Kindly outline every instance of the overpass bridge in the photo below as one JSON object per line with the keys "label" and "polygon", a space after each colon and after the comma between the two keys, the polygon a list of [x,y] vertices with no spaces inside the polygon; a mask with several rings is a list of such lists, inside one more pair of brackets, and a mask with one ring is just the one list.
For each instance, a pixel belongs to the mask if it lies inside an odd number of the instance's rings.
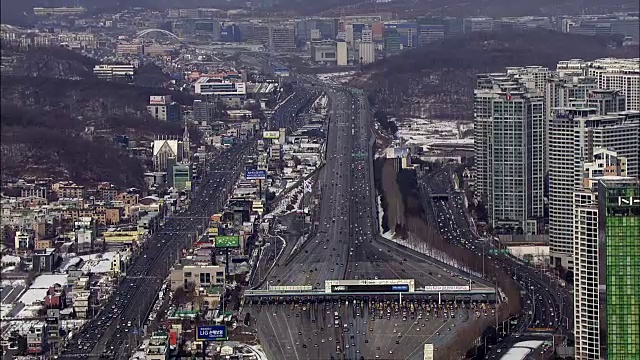
{"label": "overpass bridge", "polygon": [[433,193],[435,194],[431,194],[430,197],[435,200],[443,200],[447,201],[448,200],[450,195],[446,193]]}
{"label": "overpass bridge", "polygon": [[245,302],[254,303],[271,302],[304,301],[316,302],[333,301],[339,299],[359,298],[368,299],[372,298],[385,299],[395,299],[399,298],[412,299],[422,299],[440,302],[447,301],[456,301],[467,302],[471,301],[496,302],[496,288],[485,287],[457,286],[429,286],[415,289],[414,279],[394,279],[392,280],[325,280],[325,289],[314,289],[310,286],[273,286],[266,290],[247,290],[244,294]]}

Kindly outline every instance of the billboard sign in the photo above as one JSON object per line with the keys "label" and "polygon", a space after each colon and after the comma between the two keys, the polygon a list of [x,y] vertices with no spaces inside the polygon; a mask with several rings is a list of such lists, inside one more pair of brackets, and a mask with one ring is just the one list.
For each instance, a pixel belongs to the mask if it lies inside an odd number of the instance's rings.
{"label": "billboard sign", "polygon": [[375,293],[390,292],[409,292],[410,288],[408,284],[399,285],[385,284],[378,285],[331,285],[331,293],[344,292],[371,292]]}
{"label": "billboard sign", "polygon": [[234,138],[232,137],[222,137],[221,140],[222,144],[225,145],[233,145],[234,141]]}
{"label": "billboard sign", "polygon": [[232,236],[217,236],[214,243],[216,248],[236,248],[240,247],[240,236],[236,235]]}
{"label": "billboard sign", "polygon": [[225,341],[228,339],[227,330],[226,326],[222,325],[201,325],[197,327],[196,341]]}
{"label": "billboard sign", "polygon": [[269,286],[269,290],[272,291],[312,291],[313,287],[310,285],[300,285],[298,286]]}
{"label": "billboard sign", "polygon": [[471,287],[467,286],[425,286],[424,290],[427,291],[469,291]]}
{"label": "billboard sign", "polygon": [[264,131],[263,134],[263,138],[266,139],[279,139],[280,137],[280,132],[278,131]]}
{"label": "billboard sign", "polygon": [[170,101],[170,97],[166,96],[150,96],[149,104],[154,105],[165,105]]}
{"label": "billboard sign", "polygon": [[267,177],[266,170],[246,170],[245,174],[245,178],[248,180],[265,180]]}

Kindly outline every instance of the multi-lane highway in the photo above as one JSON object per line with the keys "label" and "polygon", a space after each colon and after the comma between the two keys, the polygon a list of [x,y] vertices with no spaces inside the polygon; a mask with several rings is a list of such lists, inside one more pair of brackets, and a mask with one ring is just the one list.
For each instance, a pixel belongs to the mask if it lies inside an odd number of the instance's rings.
{"label": "multi-lane highway", "polygon": [[[341,87],[322,87],[329,97],[330,104],[326,164],[318,176],[320,192],[319,226],[317,234],[292,254],[283,254],[267,277],[267,281],[257,285],[265,290],[274,286],[291,286],[310,285],[316,290],[324,289],[325,280],[352,279],[414,279],[416,287],[444,285],[469,285],[469,277],[426,256],[381,238],[377,230],[371,159],[372,155],[370,126],[371,114],[364,94]],[[402,359],[422,357],[424,343],[444,344],[450,341],[455,331],[455,324],[461,327],[469,316],[436,318],[416,309],[418,302],[438,300],[403,297],[404,301],[415,300],[413,317],[408,303],[387,314],[386,310],[374,320],[372,315],[380,305],[373,306],[368,303],[384,300],[373,293],[365,302],[358,296],[356,303],[343,303],[347,297],[327,302],[319,299],[291,300],[293,304],[253,301],[244,309],[254,315],[262,342],[269,356],[276,359],[304,359],[315,358],[358,359],[363,358]],[[339,328],[335,328],[336,312],[340,320]],[[474,278],[479,285],[483,280]]]}
{"label": "multi-lane highway", "polygon": [[[206,226],[210,215],[221,209],[227,196],[242,170],[247,155],[256,150],[256,142],[252,140],[232,147],[219,154],[213,159],[209,169],[188,210],[168,219],[161,230],[149,239],[140,255],[127,270],[127,276],[123,279],[103,310],[68,343],[62,357],[69,358],[86,358],[104,356],[111,358],[124,358],[136,347],[136,343],[142,334],[142,328],[164,280],[182,248],[187,247]],[[277,108],[267,124],[269,128],[276,129],[283,127],[295,130],[300,124],[299,113],[310,104],[317,94],[302,87],[296,87],[293,94]]]}
{"label": "multi-lane highway", "polygon": [[[517,325],[511,329],[513,334],[517,336],[537,331],[527,329],[546,329],[550,333],[562,332],[567,335],[568,329],[572,329],[572,303],[570,295],[567,289],[561,287],[542,272],[508,255],[491,255],[489,250],[495,250],[501,246],[490,240],[480,238],[470,228],[464,208],[463,192],[455,192],[452,179],[455,166],[448,165],[440,169],[426,174],[420,179],[421,191],[429,217],[444,238],[456,245],[467,248],[480,256],[484,256],[486,263],[492,262],[501,267],[503,271],[511,275],[521,285],[522,299],[522,313]],[[488,354],[489,358],[497,356],[498,350],[503,351],[506,345],[499,345]],[[430,198],[434,194],[448,194],[447,199],[437,198]]]}
{"label": "multi-lane highway", "polygon": [[439,305],[432,301],[415,300],[409,295],[393,300],[383,300],[375,297],[303,303],[299,302],[257,305],[252,306],[258,327],[261,328],[262,342],[271,356],[276,359],[413,359],[423,359],[424,343],[435,344],[436,354],[446,358],[440,349],[455,339],[457,329],[474,320],[474,304],[465,305],[449,303]]}
{"label": "multi-lane highway", "polygon": [[220,209],[221,202],[216,199],[224,198],[240,172],[244,159],[249,152],[255,149],[255,142],[251,141],[234,146],[215,157],[209,172],[193,200],[188,210],[168,219],[160,230],[150,238],[139,256],[127,270],[127,274],[121,281],[105,308],[68,342],[62,357],[73,358],[86,358],[104,355],[114,358],[120,358],[127,355],[135,345],[136,335],[141,335],[141,329],[164,281],[180,250],[189,244],[206,225],[209,215]]}

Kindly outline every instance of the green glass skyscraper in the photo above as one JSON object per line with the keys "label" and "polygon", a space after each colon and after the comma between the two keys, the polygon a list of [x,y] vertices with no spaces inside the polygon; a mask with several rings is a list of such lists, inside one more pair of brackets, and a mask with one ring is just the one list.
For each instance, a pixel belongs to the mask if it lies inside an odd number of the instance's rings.
{"label": "green glass skyscraper", "polygon": [[606,352],[608,360],[617,360],[640,359],[640,179],[621,178],[600,180],[598,197],[599,203],[599,259],[601,299],[600,304],[606,307],[599,314],[606,314],[601,325],[606,326]]}

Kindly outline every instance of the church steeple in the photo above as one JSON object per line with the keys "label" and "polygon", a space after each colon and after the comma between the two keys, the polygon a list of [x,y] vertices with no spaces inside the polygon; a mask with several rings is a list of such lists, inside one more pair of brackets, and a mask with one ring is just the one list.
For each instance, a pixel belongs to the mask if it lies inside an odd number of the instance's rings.
{"label": "church steeple", "polygon": [[189,150],[190,148],[189,132],[188,130],[187,121],[185,118],[183,137],[183,152],[182,157],[183,161],[188,161],[190,156]]}

